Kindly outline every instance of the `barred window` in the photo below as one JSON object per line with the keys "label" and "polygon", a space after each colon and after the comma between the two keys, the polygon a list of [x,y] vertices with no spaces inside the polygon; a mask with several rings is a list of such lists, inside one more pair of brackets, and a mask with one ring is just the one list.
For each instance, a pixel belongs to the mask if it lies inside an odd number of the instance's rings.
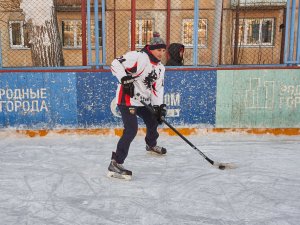
{"label": "barred window", "polygon": [[[182,38],[182,43],[187,47],[192,47],[193,45],[193,31],[194,19],[183,19],[182,24],[182,31],[183,29]],[[199,19],[198,26],[198,46],[201,47],[207,47],[207,19]]]}
{"label": "barred window", "polygon": [[[137,19],[136,22],[136,37],[135,42],[136,48],[142,48],[147,44],[149,43],[153,35],[154,25],[154,19]],[[129,21],[129,46],[131,46],[131,21]]]}
{"label": "barred window", "polygon": [[[70,48],[81,48],[82,46],[82,21],[80,20],[63,20],[62,23],[62,35],[63,47]],[[94,48],[95,44],[95,29],[94,20],[91,20],[91,44]],[[101,21],[98,21],[99,33],[99,45],[102,46],[102,25]]]}
{"label": "barred window", "polygon": [[10,43],[10,47],[13,48],[29,48],[29,39],[30,41],[29,35],[29,31],[27,27],[25,25],[23,21],[9,21],[9,27]]}
{"label": "barred window", "polygon": [[[239,22],[239,44],[242,46],[273,46],[274,44],[274,18],[257,18],[253,19],[240,19]],[[233,31],[233,35],[234,37],[234,33]]]}

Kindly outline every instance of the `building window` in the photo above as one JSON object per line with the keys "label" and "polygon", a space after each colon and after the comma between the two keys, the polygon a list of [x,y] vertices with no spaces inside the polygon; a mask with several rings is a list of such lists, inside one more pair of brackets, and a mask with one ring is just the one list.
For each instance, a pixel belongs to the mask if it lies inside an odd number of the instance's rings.
{"label": "building window", "polygon": [[[142,48],[147,44],[149,43],[153,35],[154,25],[154,20],[152,19],[140,19],[136,20],[136,36],[135,38],[136,48]],[[131,46],[131,21],[129,21],[129,46]]]}
{"label": "building window", "polygon": [[[62,35],[63,47],[70,48],[81,48],[82,44],[82,21],[80,20],[65,20],[63,21],[62,22]],[[91,20],[91,41],[92,47],[95,47],[95,29],[94,20]],[[99,45],[102,46],[102,25],[101,21],[98,21],[99,33]]]}
{"label": "building window", "polygon": [[13,48],[29,48],[29,31],[27,27],[25,25],[23,21],[9,21],[9,25],[10,43],[10,47]]}
{"label": "building window", "polygon": [[[194,19],[183,19],[182,25],[183,29],[182,38],[182,43],[187,47],[192,47],[193,45],[193,31]],[[198,28],[198,47],[207,47],[207,19],[199,19]]]}
{"label": "building window", "polygon": [[[239,24],[239,45],[244,46],[273,46],[274,44],[274,19],[272,18],[256,18],[254,19],[240,19]],[[233,33],[233,38],[234,36],[234,31]]]}

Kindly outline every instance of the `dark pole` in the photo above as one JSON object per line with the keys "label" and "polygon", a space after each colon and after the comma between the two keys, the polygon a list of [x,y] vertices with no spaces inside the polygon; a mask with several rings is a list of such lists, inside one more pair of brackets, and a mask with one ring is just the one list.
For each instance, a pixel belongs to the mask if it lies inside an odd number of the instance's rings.
{"label": "dark pole", "polygon": [[219,52],[219,65],[223,64],[222,63],[222,36],[223,20],[223,13],[224,1],[222,0],[222,8],[221,19],[220,34],[220,40],[219,40],[220,42],[219,49],[220,47]]}
{"label": "dark pole", "polygon": [[240,7],[240,0],[238,0],[236,8],[236,14],[235,27],[235,31],[234,48],[234,59],[233,64],[236,65],[238,64],[238,48],[239,40],[238,42],[239,38],[239,15],[240,11],[239,13]]}
{"label": "dark pole", "polygon": [[171,22],[170,24],[171,20],[170,22],[171,18],[171,0],[167,0],[167,16],[166,27],[167,25],[166,29],[167,33],[166,31],[166,43],[168,47],[170,43],[170,28],[171,24],[170,26]]}
{"label": "dark pole", "polygon": [[86,0],[82,0],[81,3],[81,10],[82,26],[82,65],[85,66],[87,65],[87,50],[86,45],[87,47],[86,40],[86,9],[87,11],[86,4]]}
{"label": "dark pole", "polygon": [[281,38],[281,42],[280,57],[280,64],[284,64],[284,52],[285,40],[286,42],[285,37],[285,33],[286,17],[287,13],[286,12],[287,8],[286,8],[284,9],[283,10],[283,21],[281,25],[280,26],[280,32],[282,33]]}
{"label": "dark pole", "polygon": [[116,58],[116,0],[114,0],[114,23],[113,21],[114,27],[114,58]]}
{"label": "dark pole", "polygon": [[135,41],[136,33],[136,0],[131,0],[131,51],[134,51],[135,49],[135,45],[136,39]]}

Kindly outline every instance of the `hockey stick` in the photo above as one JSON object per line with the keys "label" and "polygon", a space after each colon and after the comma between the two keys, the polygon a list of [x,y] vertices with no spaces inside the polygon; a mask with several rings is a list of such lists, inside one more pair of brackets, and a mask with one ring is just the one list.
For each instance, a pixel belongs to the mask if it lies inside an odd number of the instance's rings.
{"label": "hockey stick", "polygon": [[[230,169],[235,169],[236,167],[237,166],[232,163],[220,163],[212,160],[208,157],[200,150],[194,145],[185,137],[176,129],[163,118],[165,117],[161,117],[161,121],[164,123],[170,128],[180,137],[195,150],[206,160],[212,165],[217,168],[221,170]],[[145,103],[143,100],[140,100],[141,103],[154,115],[155,115],[155,112],[153,108]]]}

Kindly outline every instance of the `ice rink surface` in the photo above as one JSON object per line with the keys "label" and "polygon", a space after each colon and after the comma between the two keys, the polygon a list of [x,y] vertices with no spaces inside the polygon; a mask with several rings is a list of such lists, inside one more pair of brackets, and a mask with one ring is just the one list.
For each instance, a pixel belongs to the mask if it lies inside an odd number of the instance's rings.
{"label": "ice rink surface", "polygon": [[219,162],[233,162],[237,164],[237,169],[224,171],[214,168],[193,149],[177,136],[172,137],[164,135],[159,138],[159,143],[168,149],[168,155],[159,157],[145,152],[144,136],[137,136],[132,145],[124,166],[133,171],[133,180],[127,181],[105,177],[111,154],[115,147],[119,137],[107,136],[51,135],[45,137],[29,138],[0,132],[0,224],[7,225],[143,225],[300,225],[300,137],[235,134],[205,134],[187,137],[191,142],[212,159]]}

